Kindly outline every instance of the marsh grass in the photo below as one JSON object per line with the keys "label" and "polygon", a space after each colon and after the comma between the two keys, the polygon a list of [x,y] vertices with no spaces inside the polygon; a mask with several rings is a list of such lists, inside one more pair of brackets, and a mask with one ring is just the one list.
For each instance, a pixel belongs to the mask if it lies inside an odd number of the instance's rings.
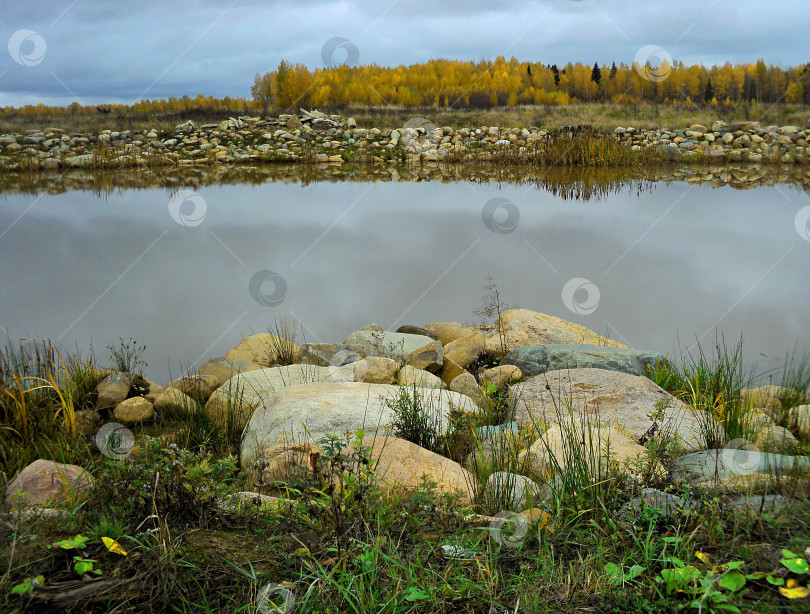
{"label": "marsh grass", "polygon": [[538,141],[529,150],[529,160],[533,163],[545,166],[622,166],[640,163],[651,163],[660,162],[663,158],[660,153],[647,149],[636,151],[619,141],[611,132],[586,125],[566,126],[550,132],[546,141]]}
{"label": "marsh grass", "polygon": [[271,335],[270,342],[267,352],[267,359],[269,364],[283,366],[295,364],[299,361],[300,353],[298,339],[301,338],[301,343],[305,343],[305,337],[302,324],[288,314],[275,319],[273,324],[268,326],[267,331]]}
{"label": "marsh grass", "polygon": [[745,424],[744,417],[747,408],[742,404],[740,391],[749,385],[753,378],[753,371],[746,372],[743,360],[743,344],[742,337],[734,346],[728,346],[724,338],[718,338],[713,352],[708,353],[698,341],[682,356],[678,364],[668,361],[648,369],[648,376],[656,383],[682,401],[692,410],[699,422],[703,443],[706,448],[722,447],[729,439],[749,438],[753,435]]}
{"label": "marsh grass", "polygon": [[402,387],[399,392],[399,396],[386,399],[386,404],[395,414],[392,424],[393,431],[396,436],[411,442],[435,453],[442,454],[447,452],[447,444],[445,420],[440,411],[436,411],[432,406],[431,397],[427,396],[427,403],[417,385],[410,387]]}
{"label": "marsh grass", "polygon": [[[588,419],[585,412],[580,412],[574,405],[571,390],[552,390],[548,388],[552,395],[554,414],[550,422],[560,428],[561,439],[558,447],[553,447],[545,437],[541,439],[545,453],[545,475],[536,476],[549,485],[556,505],[572,505],[583,514],[601,515],[610,499],[612,478],[609,464],[611,452],[609,438],[609,428]],[[537,431],[545,430],[545,425],[536,425]],[[608,440],[604,447],[602,439]]]}
{"label": "marsh grass", "polygon": [[111,367],[114,371],[130,373],[137,375],[142,376],[144,367],[147,365],[141,358],[146,348],[145,345],[140,345],[132,338],[126,341],[121,337],[117,345],[112,345],[106,346],[110,353],[110,359]]}
{"label": "marsh grass", "polygon": [[83,458],[88,448],[79,443],[76,430],[75,412],[89,407],[94,401],[94,390],[100,378],[96,370],[92,354],[85,358],[79,353],[63,353],[46,340],[22,340],[16,343],[9,340],[0,352],[0,445],[0,470],[10,479],[19,470],[37,458],[47,457],[62,462],[71,462],[75,458]]}
{"label": "marsh grass", "polygon": [[787,422],[789,409],[810,402],[810,351],[797,356],[795,349],[790,355],[786,356],[779,380],[780,390],[778,396],[781,405],[780,422]]}

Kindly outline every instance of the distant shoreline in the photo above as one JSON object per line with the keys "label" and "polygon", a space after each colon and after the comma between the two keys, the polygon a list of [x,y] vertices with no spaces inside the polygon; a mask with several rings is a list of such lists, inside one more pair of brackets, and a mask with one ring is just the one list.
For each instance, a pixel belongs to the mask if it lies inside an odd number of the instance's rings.
{"label": "distant shoreline", "polygon": [[810,128],[799,126],[766,126],[754,121],[728,125],[719,120],[710,126],[696,124],[683,128],[639,129],[621,126],[611,130],[582,125],[551,129],[486,126],[454,128],[437,126],[425,118],[412,118],[401,129],[359,128],[353,118],[305,111],[298,115],[229,118],[220,122],[199,125],[189,120],[170,130],[148,129],[69,134],[57,127],[0,135],[0,168],[10,171],[58,170],[76,168],[133,168],[137,167],[214,165],[244,163],[343,164],[349,162],[365,164],[484,163],[546,167],[569,166],[640,166],[660,164],[754,163],[761,164],[807,165],[810,160],[807,140],[810,136]]}

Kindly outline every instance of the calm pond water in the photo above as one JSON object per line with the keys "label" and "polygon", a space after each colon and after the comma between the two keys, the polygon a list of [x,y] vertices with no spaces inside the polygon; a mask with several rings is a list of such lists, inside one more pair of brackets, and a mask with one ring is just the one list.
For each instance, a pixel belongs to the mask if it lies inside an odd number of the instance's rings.
{"label": "calm pond water", "polygon": [[[679,182],[645,184],[602,176],[596,183],[606,188],[585,195],[570,177],[552,184],[468,181],[379,181],[351,175],[253,183],[163,179],[119,183],[85,173],[75,181],[101,186],[97,190],[59,189],[58,178],[33,194],[6,187],[0,195],[0,333],[5,337],[45,337],[65,348],[93,349],[102,363],[107,362],[107,345],[129,336],[146,345],[147,376],[162,383],[209,358],[222,355],[248,334],[264,331],[278,316],[292,315],[302,322],[307,342],[339,342],[356,329],[375,322],[388,329],[443,320],[475,323],[484,281],[491,275],[506,303],[565,318],[637,348],[681,354],[698,340],[710,350],[720,334],[732,345],[743,335],[747,363],[764,369],[782,363],[786,352],[810,350],[810,243],[797,226],[797,217],[810,203],[807,193],[788,184],[742,190]],[[185,185],[199,185],[195,195]]]}

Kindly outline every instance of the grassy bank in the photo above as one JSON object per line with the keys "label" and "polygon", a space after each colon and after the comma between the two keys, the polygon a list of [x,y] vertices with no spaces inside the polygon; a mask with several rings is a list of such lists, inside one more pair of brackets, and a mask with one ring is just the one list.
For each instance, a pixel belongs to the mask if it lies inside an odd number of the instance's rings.
{"label": "grassy bank", "polygon": [[[764,125],[794,125],[805,126],[810,118],[810,106],[795,104],[710,106],[706,105],[669,105],[646,103],[627,104],[605,103],[585,103],[562,106],[552,105],[530,105],[481,109],[449,109],[431,106],[416,107],[380,106],[344,106],[321,108],[325,112],[355,118],[360,128],[401,129],[409,119],[423,116],[438,126],[465,127],[493,126],[554,128],[573,125],[590,125],[597,128],[634,127],[641,129],[670,128],[684,128],[694,124],[710,126],[719,119],[731,124],[744,121],[760,121]],[[278,115],[284,109],[270,109],[264,114],[242,105],[215,111],[196,109],[146,113],[130,109],[91,114],[15,114],[7,111],[0,119],[0,133],[23,133],[28,130],[56,127],[68,132],[98,133],[104,130],[122,131],[155,130],[170,132],[179,124],[190,120],[198,124],[217,123],[230,116],[267,114]]]}
{"label": "grassy bank", "polygon": [[[678,450],[648,442],[645,460],[629,474],[591,463],[573,421],[562,440],[569,461],[542,506],[547,512],[521,524],[508,515],[504,524],[492,524],[500,505],[475,488],[470,506],[426,483],[410,492],[389,493],[374,480],[374,456],[357,432],[323,442],[316,467],[290,470],[281,501],[264,505],[257,499],[229,509],[222,507],[231,494],[244,490],[265,489],[260,478],[239,474],[239,434],[210,422],[200,401],[191,413],[162,411],[155,422],[131,428],[139,444],[125,459],[102,456],[92,441],[96,428],[83,432],[81,412],[94,404],[94,390],[106,366],[137,373],[142,365],[137,343],[110,348],[110,359],[58,352],[46,344],[7,347],[0,355],[0,466],[4,487],[19,469],[38,457],[81,465],[94,474],[95,486],[86,498],[66,502],[60,518],[20,517],[18,504],[3,502],[0,538],[0,610],[7,612],[263,612],[261,590],[272,583],[271,602],[288,612],[529,612],[810,611],[810,599],[788,599],[783,593],[794,581],[807,587],[806,547],[810,546],[810,505],[802,476],[788,472],[755,492],[786,497],[789,504],[777,513],[763,505],[743,511],[730,507],[718,488],[670,487],[658,467],[667,467]],[[779,411],[787,412],[810,394],[810,364],[807,357],[788,357],[781,373],[754,374],[743,371],[742,345],[727,347],[721,341],[713,352],[696,351],[652,368],[648,376],[700,414],[719,419],[731,436],[756,436],[744,422],[746,386],[779,383]],[[459,418],[447,439],[431,435],[431,423],[422,421],[418,397],[404,388],[402,397],[391,400],[398,412],[400,433],[453,456],[466,446],[481,450],[470,429],[509,418],[509,397],[491,390],[480,413]],[[695,506],[669,514],[648,505],[626,506],[647,486],[668,488],[672,495]],[[496,465],[515,467],[515,453],[534,438],[520,432],[517,443],[503,448],[495,462],[473,464],[482,481]],[[706,423],[705,440],[718,436]],[[569,408],[559,407],[562,425]]]}
{"label": "grassy bank", "polygon": [[345,116],[353,116],[361,127],[401,127],[411,118],[421,116],[440,126],[448,125],[455,128],[474,126],[496,126],[553,128],[576,125],[590,125],[596,128],[634,127],[644,129],[687,127],[694,124],[710,126],[717,120],[722,120],[729,124],[745,121],[760,121],[765,125],[772,124],[781,125],[792,124],[804,126],[810,118],[810,107],[803,105],[775,105],[714,107],[706,105],[681,106],[644,103],[633,104],[585,103],[565,106],[537,105],[458,110],[429,107],[414,109],[391,107],[351,107],[339,112]]}

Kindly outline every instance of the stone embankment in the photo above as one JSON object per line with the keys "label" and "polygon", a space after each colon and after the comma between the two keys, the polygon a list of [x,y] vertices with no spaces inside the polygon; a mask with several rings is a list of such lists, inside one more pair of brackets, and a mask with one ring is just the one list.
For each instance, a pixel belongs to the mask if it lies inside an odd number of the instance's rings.
{"label": "stone embankment", "polygon": [[419,117],[398,129],[358,128],[354,119],[303,110],[301,114],[272,117],[241,117],[199,126],[190,121],[176,126],[173,130],[103,131],[98,134],[68,133],[58,128],[27,131],[23,134],[0,134],[0,169],[31,171],[40,169],[105,168],[172,165],[227,164],[243,162],[279,162],[341,164],[350,161],[369,163],[479,162],[494,161],[515,164],[553,164],[560,153],[551,145],[584,136],[591,142],[619,142],[638,154],[641,161],[660,160],[772,163],[807,163],[808,157],[807,141],[810,127],[764,125],[754,121],[728,125],[719,120],[711,126],[693,125],[685,129],[642,130],[622,126],[611,132],[593,130],[588,127],[565,127],[560,129],[483,127],[465,128],[439,127]]}

